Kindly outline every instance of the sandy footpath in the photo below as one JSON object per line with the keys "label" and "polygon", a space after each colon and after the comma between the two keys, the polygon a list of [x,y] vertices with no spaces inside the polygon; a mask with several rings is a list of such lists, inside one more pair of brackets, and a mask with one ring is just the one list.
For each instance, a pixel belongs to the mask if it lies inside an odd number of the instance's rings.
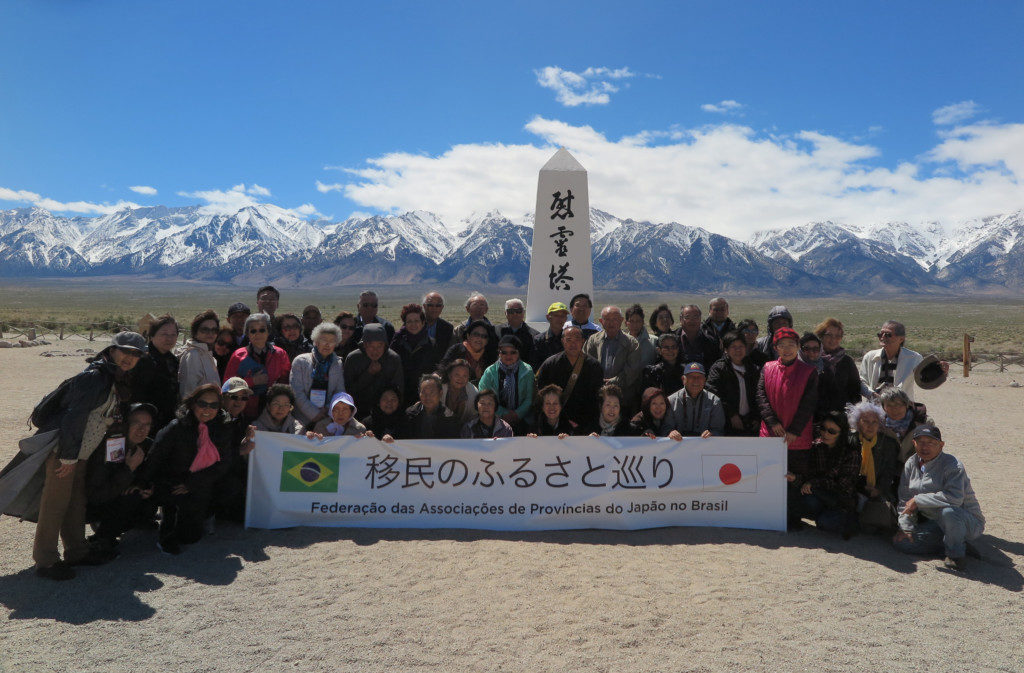
{"label": "sandy footpath", "polygon": [[[947,450],[965,461],[989,524],[980,545],[988,561],[974,561],[967,577],[949,573],[934,560],[901,556],[883,539],[861,536],[848,541],[810,529],[797,533],[681,528],[628,532],[584,531],[537,533],[315,529],[249,531],[227,525],[177,558],[158,554],[153,531],[131,533],[122,545],[122,557],[107,566],[83,569],[75,581],[59,584],[35,578],[31,565],[32,525],[0,517],[0,671],[544,671],[1024,671],[1024,497],[1024,389],[1009,384],[1024,379],[1019,369],[1008,374],[976,373],[920,395],[947,437]],[[32,406],[61,380],[84,367],[81,357],[39,357],[42,350],[82,348],[84,342],[67,342],[55,347],[0,350],[0,462],[12,458]]]}

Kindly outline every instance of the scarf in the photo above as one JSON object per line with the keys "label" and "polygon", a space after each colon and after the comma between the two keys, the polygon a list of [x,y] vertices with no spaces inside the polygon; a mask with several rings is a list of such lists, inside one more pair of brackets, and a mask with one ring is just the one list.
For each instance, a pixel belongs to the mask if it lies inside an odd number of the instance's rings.
{"label": "scarf", "polygon": [[266,366],[267,357],[271,350],[272,346],[268,343],[261,352],[257,352],[254,346],[250,344],[247,348],[250,357],[256,362],[261,365]]}
{"label": "scarf", "polygon": [[914,414],[912,409],[908,409],[906,415],[901,419],[892,419],[887,416],[885,417],[884,422],[885,427],[891,430],[901,439],[906,435],[913,420]]}
{"label": "scarf", "polygon": [[825,363],[824,358],[820,356],[817,360],[812,361],[804,357],[802,351],[799,356],[799,359],[805,363],[812,366],[816,369],[819,374],[824,371]]}
{"label": "scarf", "polygon": [[874,488],[876,484],[876,478],[874,461],[873,456],[873,449],[879,439],[877,435],[869,441],[861,436],[861,465],[860,474],[865,476],[868,488]]}
{"label": "scarf", "polygon": [[328,433],[332,436],[340,436],[344,435],[348,427],[351,423],[353,419],[351,419],[342,425],[340,425],[332,421],[332,422],[328,424],[327,429]]}
{"label": "scarf", "polygon": [[819,359],[824,361],[825,365],[829,370],[834,372],[839,361],[847,354],[843,347],[839,347],[834,351],[830,353],[823,350]]}
{"label": "scarf", "polygon": [[313,360],[313,371],[312,376],[314,381],[328,382],[329,372],[334,360],[336,356],[333,352],[324,358],[317,349],[312,350]]}
{"label": "scarf", "polygon": [[404,327],[401,327],[396,334],[396,337],[401,337],[409,346],[411,350],[415,350],[424,344],[430,342],[430,336],[427,329],[422,329],[417,334],[413,334]]}
{"label": "scarf", "polygon": [[499,392],[499,401],[501,405],[507,409],[515,409],[519,406],[518,397],[518,387],[517,383],[519,367],[518,360],[513,366],[505,366],[499,359],[498,363],[500,374],[504,377],[501,388]]}
{"label": "scarf", "polygon": [[189,469],[193,474],[214,464],[220,460],[220,455],[218,450],[210,438],[209,431],[206,423],[198,423],[197,453]]}
{"label": "scarf", "polygon": [[600,427],[600,435],[605,436],[613,436],[620,420],[618,417],[613,421],[609,423],[601,416],[599,421]]}

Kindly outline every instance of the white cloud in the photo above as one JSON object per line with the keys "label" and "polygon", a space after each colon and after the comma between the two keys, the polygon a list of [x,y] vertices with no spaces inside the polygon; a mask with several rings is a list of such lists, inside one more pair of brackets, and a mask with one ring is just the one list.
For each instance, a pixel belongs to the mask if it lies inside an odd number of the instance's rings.
{"label": "white cloud", "polygon": [[734,100],[723,100],[716,104],[714,103],[709,103],[701,105],[701,109],[706,112],[725,114],[733,113],[737,113],[746,106]]}
{"label": "white cloud", "polygon": [[153,187],[149,186],[144,186],[141,185],[137,186],[130,186],[129,188],[130,190],[139,194],[144,195],[152,196],[157,194],[157,190]]}
{"label": "white cloud", "polygon": [[[180,196],[205,201],[204,212],[218,214],[231,215],[246,207],[261,205],[265,203],[262,198],[271,196],[271,190],[254,183],[250,185],[239,183],[227,190],[215,189],[176,192]],[[307,203],[291,209],[281,207],[280,209],[296,217],[307,219],[325,217],[311,204]]]}
{"label": "white cloud", "polygon": [[616,215],[655,222],[674,221],[745,239],[754,230],[830,219],[851,223],[952,221],[1024,208],[1024,124],[968,126],[945,133],[931,151],[891,168],[868,165],[881,154],[876,146],[842,139],[818,130],[786,135],[761,134],[746,126],[725,123],[690,129],[644,130],[613,140],[592,128],[536,117],[525,126],[539,141],[532,144],[460,144],[437,156],[399,152],[368,159],[365,167],[344,169],[351,179],[343,186],[343,194],[360,206],[391,213],[419,209],[432,211],[455,224],[471,212],[497,209],[514,215],[534,208],[538,170],[559,146],[566,146],[589,171],[591,205]]}
{"label": "white cloud", "polygon": [[40,194],[26,190],[14,190],[0,186],[0,200],[18,202],[25,202],[52,212],[63,212],[85,214],[108,214],[127,207],[141,207],[133,202],[121,200],[114,204],[80,201],[64,202],[41,196]]}
{"label": "white cloud", "polygon": [[252,184],[247,191],[251,194],[257,196],[267,197],[271,196],[270,190],[257,184]]}
{"label": "white cloud", "polygon": [[322,220],[325,216],[316,209],[312,204],[307,203],[291,210],[304,218],[314,217]]}
{"label": "white cloud", "polygon": [[967,100],[942,107],[933,111],[932,116],[933,122],[937,125],[952,125],[970,118],[974,116],[980,111],[980,107],[972,100]]}
{"label": "white cloud", "polygon": [[637,73],[632,72],[628,67],[613,69],[602,67],[590,67],[580,72],[574,72],[554,66],[548,66],[534,72],[540,85],[555,92],[557,101],[568,107],[574,107],[582,104],[591,105],[607,105],[610,101],[610,94],[618,92],[620,87],[611,82],[637,77]]}
{"label": "white cloud", "polygon": [[[318,191],[325,194],[334,191],[342,191],[345,185],[338,183],[326,184],[317,179],[315,183]],[[338,167],[327,167],[331,169],[341,169]]]}

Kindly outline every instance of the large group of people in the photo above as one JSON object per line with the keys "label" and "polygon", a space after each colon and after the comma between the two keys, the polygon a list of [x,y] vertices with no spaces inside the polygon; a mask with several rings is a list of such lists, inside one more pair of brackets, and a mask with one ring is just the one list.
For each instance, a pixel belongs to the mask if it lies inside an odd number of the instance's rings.
{"label": "large group of people", "polygon": [[[778,437],[787,444],[788,525],[798,529],[805,519],[847,538],[861,531],[891,534],[898,549],[913,553],[945,552],[947,566],[962,570],[967,541],[980,534],[985,522],[961,462],[943,452],[941,433],[915,398],[915,386],[933,387],[943,381],[949,365],[908,349],[904,325],[888,320],[878,331],[879,346],[857,362],[843,348],[844,324],[829,316],[801,335],[785,305],[770,309],[762,335],[755,319],[732,322],[725,298],[712,299],[706,319],[694,303],[680,307],[678,328],[672,310],[662,303],[647,320],[642,306],[604,306],[597,314],[587,293],[548,306],[543,332],[526,323],[524,302],[514,298],[504,302],[505,323],[490,322],[486,297],[476,292],[465,301],[465,317],[453,323],[443,319],[444,299],[437,291],[401,308],[398,328],[379,315],[377,294],[360,293],[355,314],[345,311],[326,322],[317,306],[306,306],[300,315],[277,312],[281,293],[269,285],[257,291],[255,313],[241,301],[230,306],[223,321],[215,310],[202,311],[185,327],[168,314],[155,319],[138,333],[122,331],[82,372],[45,399],[32,416],[40,431],[57,430],[58,441],[46,464],[33,554],[39,576],[55,579],[73,578],[75,565],[105,563],[117,555],[118,538],[132,527],[159,523],[159,547],[171,555],[201,538],[219,518],[239,521],[244,515],[247,463],[256,430],[319,437],[347,435],[381,440],[557,436]],[[189,329],[189,338],[178,347],[180,328]],[[96,531],[87,540],[86,522]]]}

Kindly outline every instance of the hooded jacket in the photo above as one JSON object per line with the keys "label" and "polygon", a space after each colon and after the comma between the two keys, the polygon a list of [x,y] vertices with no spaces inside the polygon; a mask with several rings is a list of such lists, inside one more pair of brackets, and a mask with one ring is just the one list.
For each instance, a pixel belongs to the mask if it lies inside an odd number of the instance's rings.
{"label": "hooded jacket", "polygon": [[221,382],[216,359],[207,344],[190,338],[186,343],[184,352],[179,356],[178,373],[178,398],[184,398],[199,386],[206,384],[212,384],[220,386]]}
{"label": "hooded jacket", "polygon": [[[755,348],[764,356],[765,361],[778,360],[778,354],[774,347],[772,340],[773,333],[770,329],[767,335],[758,338]],[[766,328],[770,326],[773,320],[780,318],[787,318],[791,327],[793,323],[793,319],[789,310],[784,306],[779,305],[772,308],[768,315]]]}

